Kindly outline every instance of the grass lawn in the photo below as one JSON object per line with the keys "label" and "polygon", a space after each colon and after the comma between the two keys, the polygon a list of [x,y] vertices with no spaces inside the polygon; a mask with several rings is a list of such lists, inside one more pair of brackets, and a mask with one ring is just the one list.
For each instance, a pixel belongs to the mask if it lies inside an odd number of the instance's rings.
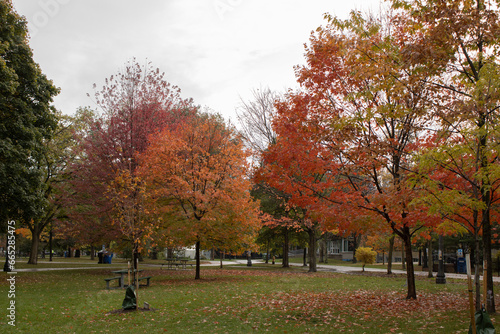
{"label": "grass lawn", "polygon": [[[104,278],[111,277],[114,266],[100,269],[34,272],[21,272],[16,275],[16,330],[7,325],[8,285],[5,279],[0,280],[0,310],[5,313],[0,319],[0,332],[45,333],[246,333],[267,331],[273,333],[341,333],[468,333],[467,289],[465,281],[448,279],[446,285],[435,285],[435,279],[417,278],[418,300],[410,301],[404,300],[406,289],[404,276],[364,273],[342,274],[326,272],[310,274],[297,266],[287,269],[263,264],[250,267],[202,268],[202,280],[194,280],[194,270],[161,270],[157,267],[144,267],[143,275],[152,276],[151,287],[139,289],[139,305],[148,302],[155,311],[111,312],[120,309],[125,295],[125,290],[106,290]],[[87,260],[73,261],[74,265],[83,265]],[[500,315],[491,317],[495,324],[500,321]],[[500,303],[498,294],[495,300]]]}

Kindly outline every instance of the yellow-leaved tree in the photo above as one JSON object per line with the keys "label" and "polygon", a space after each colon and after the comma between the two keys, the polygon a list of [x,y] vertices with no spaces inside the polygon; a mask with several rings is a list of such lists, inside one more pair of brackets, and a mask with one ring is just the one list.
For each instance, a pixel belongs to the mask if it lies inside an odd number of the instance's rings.
{"label": "yellow-leaved tree", "polygon": [[372,264],[376,261],[377,252],[373,250],[369,247],[359,247],[356,251],[355,256],[357,260],[363,264],[363,271],[364,273],[366,263],[367,264]]}

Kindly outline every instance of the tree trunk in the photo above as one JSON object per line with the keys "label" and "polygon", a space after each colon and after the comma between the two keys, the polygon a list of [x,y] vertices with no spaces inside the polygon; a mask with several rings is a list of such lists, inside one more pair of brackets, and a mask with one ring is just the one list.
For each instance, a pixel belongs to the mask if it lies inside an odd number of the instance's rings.
{"label": "tree trunk", "polygon": [[404,245],[406,256],[406,260],[407,282],[407,295],[406,299],[416,299],[417,297],[416,293],[415,278],[412,250],[411,239],[411,235],[410,231],[408,227],[403,227],[403,237]]}
{"label": "tree trunk", "polygon": [[424,245],[423,254],[422,265],[422,269],[427,269],[428,267],[428,249],[427,245],[428,244]]}
{"label": "tree trunk", "polygon": [[307,249],[308,248],[304,247],[303,258],[303,266],[307,266]]}
{"label": "tree trunk", "polygon": [[35,223],[33,224],[32,237],[30,256],[27,264],[31,264],[36,265],[37,263],[38,258],[38,254],[39,240],[41,232],[39,229],[39,225]]}
{"label": "tree trunk", "polygon": [[324,237],[325,249],[325,264],[329,263],[328,262],[328,233],[325,233]]}
{"label": "tree trunk", "polygon": [[428,258],[428,278],[433,278],[433,264],[434,266],[433,259],[433,253],[432,240],[431,238],[428,242],[428,253],[429,251]]}
{"label": "tree trunk", "polygon": [[404,246],[403,242],[402,240],[401,246],[402,244],[401,253],[402,269],[405,270],[406,270],[405,259],[406,254],[405,256],[405,254],[406,250]]}
{"label": "tree trunk", "polygon": [[394,246],[395,236],[394,234],[390,237],[389,242],[389,246],[388,259],[387,274],[392,274],[392,262]]}
{"label": "tree trunk", "polygon": [[[140,269],[138,267],[139,258],[138,245],[135,241],[132,245],[132,255],[133,269],[132,274],[133,272],[133,282],[136,282],[137,280],[138,271],[136,270]],[[137,286],[136,289],[138,288]]]}
{"label": "tree trunk", "polygon": [[483,257],[487,271],[486,276],[486,284],[487,296],[486,309],[489,314],[492,314],[496,312],[494,298],[493,275],[493,270],[491,248],[491,231],[490,216],[489,209],[483,210],[483,220],[482,224],[483,228]]}
{"label": "tree trunk", "polygon": [[481,245],[479,241],[479,239],[477,231],[475,237],[475,241],[474,262],[475,262],[474,266],[475,274],[474,272],[475,292],[475,298],[476,296],[475,305],[476,311],[479,311],[481,308],[481,292],[480,271],[480,251]]}
{"label": "tree trunk", "polygon": [[319,263],[324,263],[324,247],[323,240],[320,240],[319,245]]}
{"label": "tree trunk", "polygon": [[53,260],[53,250],[52,245],[53,237],[52,226],[49,232],[49,261],[52,262]]}
{"label": "tree trunk", "polygon": [[95,259],[95,247],[92,243],[90,253],[91,253],[90,256],[90,260],[94,261]]}
{"label": "tree trunk", "polygon": [[[353,234],[353,248],[352,253],[353,251],[353,255],[352,264],[357,263],[357,260],[355,254],[358,247],[358,238],[356,234]],[[360,239],[360,236],[359,237]]]}
{"label": "tree trunk", "polygon": [[200,279],[200,241],[197,241],[196,244],[195,256],[196,258],[196,268],[195,279]]}
{"label": "tree trunk", "polygon": [[288,228],[285,227],[284,232],[284,236],[283,255],[283,260],[282,267],[288,268],[289,266],[288,249],[289,251],[289,241]]}
{"label": "tree trunk", "polygon": [[309,239],[309,272],[317,272],[316,257],[316,233],[315,229],[310,228],[308,229]]}
{"label": "tree trunk", "polygon": [[270,244],[269,240],[267,240],[266,251],[266,255],[265,264],[268,264],[269,260],[269,254]]}

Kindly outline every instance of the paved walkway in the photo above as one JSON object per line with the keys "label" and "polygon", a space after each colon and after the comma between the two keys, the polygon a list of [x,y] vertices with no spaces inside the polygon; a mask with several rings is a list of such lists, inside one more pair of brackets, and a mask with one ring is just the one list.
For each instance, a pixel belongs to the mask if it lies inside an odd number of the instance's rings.
{"label": "paved walkway", "polygon": [[[344,266],[324,264],[317,264],[318,271],[336,272],[341,273],[346,273],[354,271],[361,272],[362,269],[360,267],[348,266]],[[445,277],[450,278],[463,279],[467,279],[467,274],[445,273]],[[386,273],[388,269],[384,268],[365,268],[365,271],[370,272],[381,272]],[[419,276],[423,276],[428,277],[428,271],[415,271],[415,275]],[[398,274],[406,274],[406,270],[401,270],[393,269],[391,273]],[[247,264],[247,260],[236,260],[233,262],[240,264]],[[500,277],[493,276],[493,281],[500,282]],[[252,263],[263,263],[263,260],[252,260]],[[437,276],[437,272],[432,272],[435,278]],[[226,262],[228,261],[223,261],[224,264],[230,264]],[[291,264],[296,266],[300,266],[298,264]],[[308,267],[301,266],[307,270]],[[482,280],[482,274],[479,279]],[[279,266],[282,264],[278,263],[277,265]],[[217,264],[221,264],[218,261]]]}
{"label": "paved walkway", "polygon": [[[16,272],[36,272],[45,271],[68,270],[78,270],[101,269],[117,269],[113,267],[100,266],[86,267],[68,267],[62,268],[33,268],[17,269]],[[361,267],[332,265],[326,264],[318,264],[317,267],[318,271],[322,271],[344,273],[355,271],[361,271]],[[247,260],[238,260],[228,261],[223,261],[223,266],[247,264]],[[450,278],[463,279],[467,279],[467,275],[465,274],[446,273],[444,277]],[[203,261],[202,266],[220,266],[220,261]],[[372,272],[387,272],[387,269],[383,268],[365,268],[365,271]],[[415,271],[415,275],[428,277],[427,271]],[[142,264],[143,267],[160,267],[160,264]],[[391,270],[395,274],[406,274],[405,270]],[[493,276],[493,280],[496,282],[500,282],[500,277]],[[263,263],[263,260],[252,260],[252,263]],[[435,278],[438,274],[434,272],[433,274]],[[282,266],[277,262],[276,267]],[[307,267],[300,266],[306,271]],[[292,264],[292,266],[299,266],[298,264]],[[71,262],[66,262],[67,264],[71,264]],[[482,276],[479,277],[482,281]],[[61,261],[56,263],[62,263]]]}

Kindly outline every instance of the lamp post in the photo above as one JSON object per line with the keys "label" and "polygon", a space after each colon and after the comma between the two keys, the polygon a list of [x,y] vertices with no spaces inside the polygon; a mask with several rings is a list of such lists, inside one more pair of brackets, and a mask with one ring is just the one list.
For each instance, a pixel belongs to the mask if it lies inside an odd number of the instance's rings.
{"label": "lamp post", "polygon": [[436,284],[444,284],[446,283],[446,279],[444,269],[444,242],[443,237],[441,234],[439,237],[439,241],[438,262],[438,273],[436,277]]}

